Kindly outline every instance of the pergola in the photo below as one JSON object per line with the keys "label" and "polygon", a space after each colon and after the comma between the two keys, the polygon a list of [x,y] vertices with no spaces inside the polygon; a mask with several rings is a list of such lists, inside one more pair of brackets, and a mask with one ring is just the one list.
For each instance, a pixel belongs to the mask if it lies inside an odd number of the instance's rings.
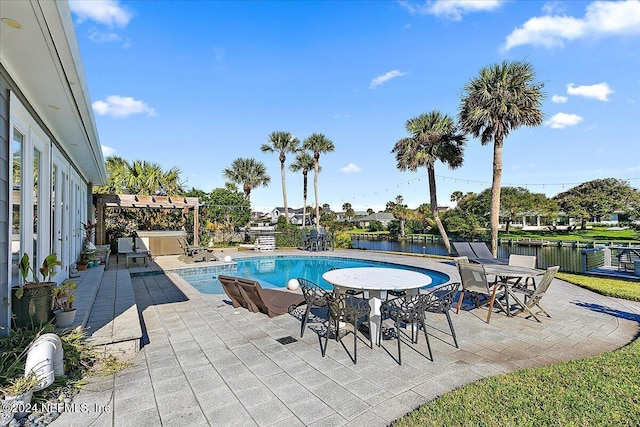
{"label": "pergola", "polygon": [[104,213],[106,208],[131,208],[162,209],[194,209],[194,245],[199,245],[199,227],[198,215],[200,202],[198,197],[168,196],[161,196],[102,194],[94,194],[94,203],[96,207],[96,244],[101,245],[105,244],[105,236]]}

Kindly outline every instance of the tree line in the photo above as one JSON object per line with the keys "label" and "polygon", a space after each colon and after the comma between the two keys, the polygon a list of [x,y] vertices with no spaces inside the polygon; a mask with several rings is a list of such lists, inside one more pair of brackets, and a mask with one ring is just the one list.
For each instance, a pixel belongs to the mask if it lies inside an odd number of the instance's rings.
{"label": "tree line", "polygon": [[[415,211],[431,220],[442,238],[447,250],[451,251],[447,230],[460,234],[469,234],[469,229],[484,229],[487,212],[492,252],[497,252],[499,218],[507,218],[507,227],[515,216],[527,212],[527,206],[533,206],[544,215],[561,210],[567,215],[580,221],[583,227],[590,218],[601,217],[618,209],[637,212],[638,192],[623,181],[612,178],[587,182],[549,200],[543,195],[534,195],[521,188],[501,188],[503,145],[510,132],[522,126],[534,127],[543,124],[544,116],[541,110],[544,83],[536,82],[533,66],[525,61],[504,61],[483,68],[464,85],[456,120],[436,109],[407,120],[405,127],[408,135],[397,141],[390,152],[395,155],[397,169],[415,171],[422,167],[427,168],[429,201]],[[104,187],[97,188],[96,192],[143,194],[182,194],[201,197],[208,208],[206,217],[214,224],[247,224],[250,218],[250,197],[252,189],[270,184],[271,179],[264,164],[252,158],[237,158],[221,172],[228,181],[224,188],[207,193],[194,189],[185,192],[178,167],[165,171],[157,164],[140,161],[130,163],[119,157],[109,157],[106,164],[110,182]],[[285,131],[274,131],[260,147],[262,152],[277,154],[279,159],[285,223],[289,224],[289,210],[286,187],[286,161],[289,154],[296,155],[289,168],[292,172],[301,172],[303,177],[303,225],[307,222],[307,173],[314,171],[314,215],[317,228],[322,220],[318,188],[321,155],[335,150],[334,143],[322,133],[314,133],[302,141]],[[439,161],[454,170],[464,163],[464,148],[468,137],[478,138],[482,145],[493,144],[492,187],[479,195],[454,192],[457,207],[441,219],[436,195],[435,164]],[[416,216],[397,199],[392,211],[400,221],[401,235],[406,221]]]}

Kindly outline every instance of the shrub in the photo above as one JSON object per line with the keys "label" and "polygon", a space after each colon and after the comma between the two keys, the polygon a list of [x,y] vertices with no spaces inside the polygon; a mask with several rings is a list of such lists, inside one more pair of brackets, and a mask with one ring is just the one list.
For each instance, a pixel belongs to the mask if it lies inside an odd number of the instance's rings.
{"label": "shrub", "polygon": [[352,249],[352,241],[351,236],[349,233],[342,231],[335,233],[334,238],[334,249]]}

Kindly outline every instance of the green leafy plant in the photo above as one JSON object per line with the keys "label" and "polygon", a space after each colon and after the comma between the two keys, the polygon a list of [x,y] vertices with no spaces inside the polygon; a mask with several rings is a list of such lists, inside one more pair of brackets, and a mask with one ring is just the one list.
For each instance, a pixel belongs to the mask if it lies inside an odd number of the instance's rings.
{"label": "green leafy plant", "polygon": [[57,286],[52,289],[52,308],[55,310],[69,311],[73,310],[73,304],[75,300],[75,294],[77,286],[76,282],[72,281],[66,281]]}
{"label": "green leafy plant", "polygon": [[53,253],[45,257],[42,265],[39,269],[39,271],[43,277],[44,281],[50,282],[52,278],[55,273],[55,266],[62,266],[62,262],[57,259],[57,254]]}
{"label": "green leafy plant", "polygon": [[28,392],[32,390],[37,386],[38,382],[36,375],[32,371],[26,376],[17,377],[11,380],[7,386],[1,389],[5,396],[19,396]]}
{"label": "green leafy plant", "polygon": [[[38,276],[31,266],[28,253],[24,253],[18,265],[22,280],[22,284],[20,284],[15,294],[19,300],[24,295],[24,286],[28,284],[39,284],[40,282]],[[53,253],[46,256],[41,267],[38,270],[44,281],[50,281],[55,273],[55,266],[61,266],[62,264],[57,258],[57,254]],[[32,274],[32,280],[28,280],[30,271]]]}

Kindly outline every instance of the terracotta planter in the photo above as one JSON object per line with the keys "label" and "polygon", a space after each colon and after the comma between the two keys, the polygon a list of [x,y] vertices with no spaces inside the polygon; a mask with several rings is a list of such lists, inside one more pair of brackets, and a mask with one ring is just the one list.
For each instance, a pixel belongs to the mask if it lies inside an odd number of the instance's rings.
{"label": "terracotta planter", "polygon": [[13,323],[15,328],[30,327],[34,327],[38,328],[49,322],[52,318],[51,304],[52,298],[52,292],[51,288],[56,284],[53,282],[42,282],[38,284],[28,284],[23,287],[24,293],[22,298],[18,299],[15,294],[18,288],[12,288],[12,301]]}
{"label": "terracotta planter", "polygon": [[87,269],[88,263],[77,263],[76,267],[78,271],[83,271]]}

